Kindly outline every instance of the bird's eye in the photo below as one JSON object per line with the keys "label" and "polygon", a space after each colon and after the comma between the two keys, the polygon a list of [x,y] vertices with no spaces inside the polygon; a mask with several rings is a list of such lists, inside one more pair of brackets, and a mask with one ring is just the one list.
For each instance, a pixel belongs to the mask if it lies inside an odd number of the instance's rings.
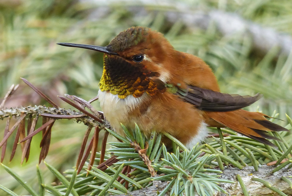
{"label": "bird's eye", "polygon": [[141,62],[144,58],[144,55],[134,55],[133,57],[133,61],[137,62]]}

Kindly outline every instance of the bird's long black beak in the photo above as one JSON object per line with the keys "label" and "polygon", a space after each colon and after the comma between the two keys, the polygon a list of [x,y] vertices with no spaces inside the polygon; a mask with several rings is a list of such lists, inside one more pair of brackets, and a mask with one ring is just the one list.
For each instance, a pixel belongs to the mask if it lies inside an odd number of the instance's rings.
{"label": "bird's long black beak", "polygon": [[71,43],[57,43],[58,45],[70,47],[82,48],[92,50],[97,51],[108,54],[115,55],[119,55],[116,53],[108,50],[107,47],[96,46],[92,45],[77,44]]}

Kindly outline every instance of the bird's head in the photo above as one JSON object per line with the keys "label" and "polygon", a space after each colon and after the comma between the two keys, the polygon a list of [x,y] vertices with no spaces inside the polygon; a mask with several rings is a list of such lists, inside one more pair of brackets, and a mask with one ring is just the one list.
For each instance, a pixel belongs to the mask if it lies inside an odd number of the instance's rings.
{"label": "bird's head", "polygon": [[170,60],[174,50],[170,43],[166,40],[162,34],[148,28],[142,27],[132,27],[118,34],[108,45],[104,47],[89,45],[66,43],[57,43],[60,45],[64,46],[88,49],[104,53],[104,68],[103,75],[100,82],[100,91],[109,91],[110,93],[118,95],[121,99],[125,98],[129,95],[133,95],[135,97],[139,97],[143,94],[146,93],[153,97],[156,94],[165,90],[165,84],[169,77],[169,73],[167,69],[167,64]]}

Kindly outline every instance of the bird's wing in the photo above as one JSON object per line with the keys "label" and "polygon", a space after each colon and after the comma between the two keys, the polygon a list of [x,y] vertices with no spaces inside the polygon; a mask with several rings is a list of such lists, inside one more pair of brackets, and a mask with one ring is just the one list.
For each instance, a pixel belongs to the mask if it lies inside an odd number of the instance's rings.
{"label": "bird's wing", "polygon": [[210,90],[201,88],[194,86],[188,86],[188,90],[177,89],[176,94],[177,94],[185,101],[192,104],[199,109],[204,111],[223,112],[231,111],[240,109],[250,105],[258,100],[261,96],[258,94],[254,96],[245,96],[228,94],[217,92]]}
{"label": "bird's wing", "polygon": [[184,90],[177,88],[176,94],[180,96],[183,100],[193,105],[200,110],[205,111],[205,115],[209,118],[219,123],[220,124],[230,128],[237,132],[260,142],[272,146],[276,146],[266,139],[270,139],[279,140],[275,137],[271,136],[266,132],[273,131],[288,131],[287,129],[271,122],[267,120],[267,116],[261,113],[257,112],[250,112],[240,109],[247,106],[248,106],[257,101],[261,96],[258,94],[254,96],[247,96],[233,95],[221,93],[206,89],[201,88],[194,86],[188,86],[188,90]]}

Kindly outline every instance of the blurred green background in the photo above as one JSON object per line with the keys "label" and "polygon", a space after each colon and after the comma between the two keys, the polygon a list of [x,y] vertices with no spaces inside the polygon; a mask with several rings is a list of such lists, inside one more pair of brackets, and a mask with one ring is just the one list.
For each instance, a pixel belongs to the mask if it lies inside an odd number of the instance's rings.
{"label": "blurred green background", "polygon": [[[279,112],[279,118],[284,120],[276,123],[285,124],[285,114],[292,115],[292,55],[289,48],[292,34],[292,1],[282,0],[275,1],[269,0],[228,0],[136,1],[60,0],[0,0],[0,95],[2,99],[11,85],[20,83],[20,87],[7,103],[6,107],[14,107],[44,104],[45,102],[30,89],[20,81],[20,77],[25,78],[38,87],[62,107],[69,108],[66,104],[60,102],[56,95],[72,94],[88,100],[96,96],[98,91],[98,82],[102,73],[102,54],[91,51],[62,47],[55,44],[59,42],[68,42],[99,45],[107,45],[112,38],[120,32],[132,26],[147,26],[163,33],[177,50],[194,54],[200,57],[210,65],[217,77],[222,91],[228,93],[253,95],[258,92],[264,95],[262,99],[248,108],[254,111],[258,110],[274,116],[275,111]],[[53,129],[50,151],[46,161],[62,171],[74,166],[79,149],[86,127],[72,121],[64,120],[57,122]],[[30,161],[20,166],[20,149],[12,162],[8,164],[8,159],[11,150],[13,139],[8,143],[7,156],[4,163],[13,169],[32,184],[35,177],[35,166],[38,161],[40,135],[33,139]],[[22,193],[15,181],[0,166],[0,184],[10,188],[17,192]],[[45,182],[52,182],[53,180],[44,167]],[[2,140],[5,120],[0,122],[0,137]],[[246,26],[234,25],[234,20]],[[99,108],[98,101],[94,105]],[[276,43],[272,47],[270,43]]]}

